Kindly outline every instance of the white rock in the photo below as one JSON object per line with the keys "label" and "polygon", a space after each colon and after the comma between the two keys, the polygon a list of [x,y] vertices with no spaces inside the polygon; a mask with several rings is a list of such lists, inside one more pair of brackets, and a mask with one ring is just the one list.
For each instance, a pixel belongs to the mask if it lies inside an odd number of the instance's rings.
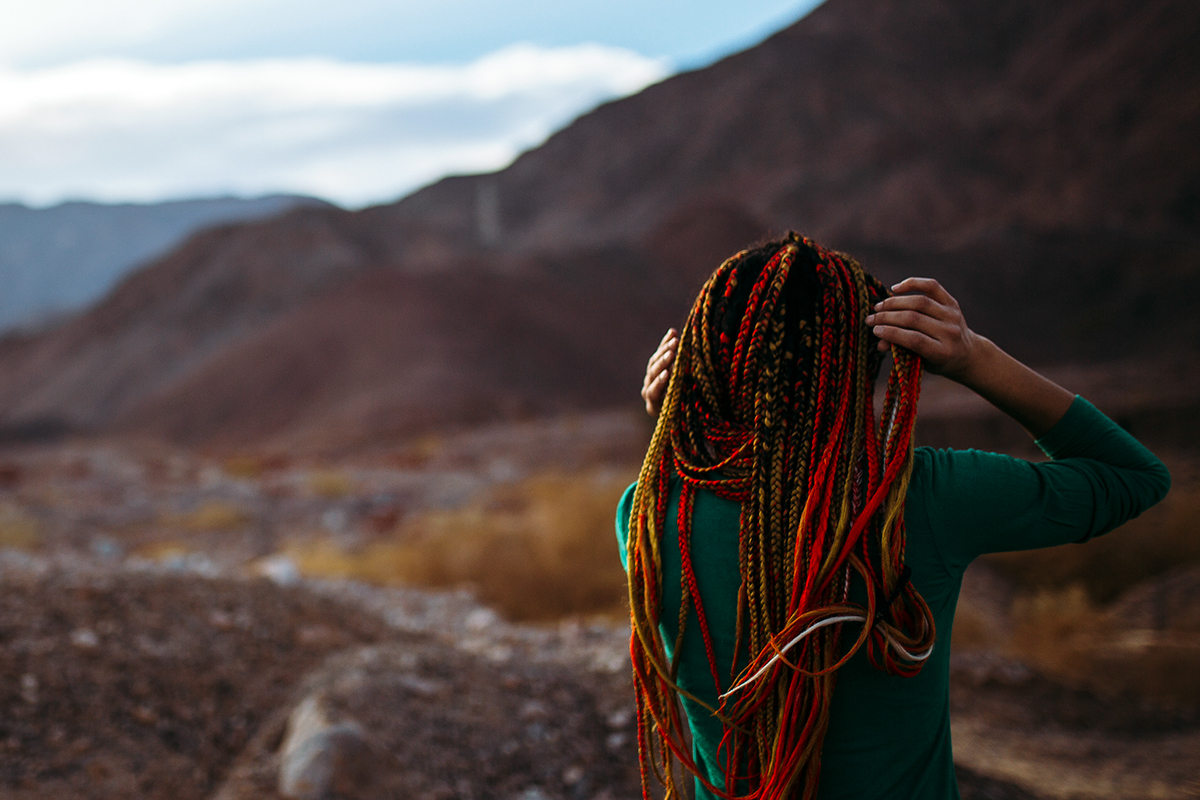
{"label": "white rock", "polygon": [[256,566],[256,572],[272,581],[278,585],[285,586],[295,584],[300,578],[299,570],[291,559],[283,555],[273,555],[260,560]]}
{"label": "white rock", "polygon": [[99,644],[99,636],[93,631],[86,628],[80,628],[72,631],[70,635],[71,644],[81,649],[95,649]]}
{"label": "white rock", "polygon": [[278,787],[280,795],[297,800],[320,800],[332,795],[335,787],[352,786],[361,782],[368,753],[368,746],[360,726],[353,722],[331,723],[318,697],[310,696],[303,700],[291,714],[282,748]]}

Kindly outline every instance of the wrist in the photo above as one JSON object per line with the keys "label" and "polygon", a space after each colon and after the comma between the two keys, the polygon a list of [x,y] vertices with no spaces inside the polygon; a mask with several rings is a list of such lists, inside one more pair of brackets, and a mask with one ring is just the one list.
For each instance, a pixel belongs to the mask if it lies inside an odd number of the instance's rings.
{"label": "wrist", "polygon": [[948,378],[976,392],[986,389],[990,379],[997,374],[999,362],[1006,354],[986,337],[970,332],[970,343],[962,363],[957,369],[943,374]]}

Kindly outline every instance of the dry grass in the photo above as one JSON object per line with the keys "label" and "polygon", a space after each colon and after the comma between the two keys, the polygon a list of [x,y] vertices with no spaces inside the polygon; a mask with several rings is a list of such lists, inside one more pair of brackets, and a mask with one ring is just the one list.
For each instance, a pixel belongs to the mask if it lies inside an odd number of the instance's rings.
{"label": "dry grass", "polygon": [[550,619],[572,614],[611,613],[621,610],[625,593],[624,574],[617,557],[613,521],[617,500],[633,476],[590,473],[577,475],[545,475],[497,490],[486,500],[462,509],[426,513],[405,521],[394,537],[350,552],[323,540],[295,543],[286,551],[303,573],[354,578],[381,584],[406,584],[428,586],[472,585],[481,599],[516,620]]}
{"label": "dry grass", "polygon": [[36,548],[40,543],[42,531],[40,525],[36,519],[17,506],[11,505],[2,505],[0,509],[0,548],[8,548],[24,550],[31,550]]}
{"label": "dry grass", "polygon": [[1075,683],[1108,693],[1131,694],[1171,704],[1183,704],[1194,707],[1200,703],[1200,632],[1183,625],[1169,625],[1162,629],[1132,628],[1092,601],[1082,586],[1076,584],[1062,589],[1045,589],[1018,598],[1013,607],[1014,631],[1008,648],[1011,654],[1048,672]]}
{"label": "dry grass", "polygon": [[307,477],[307,486],[313,494],[326,499],[338,499],[350,495],[355,489],[354,482],[350,476],[340,470],[332,469],[324,469],[311,471]]}
{"label": "dry grass", "polygon": [[246,513],[240,508],[234,505],[218,501],[210,501],[185,514],[171,516],[163,521],[169,526],[195,532],[209,532],[235,529],[246,523],[247,519]]}
{"label": "dry grass", "polygon": [[183,558],[194,552],[182,543],[175,541],[153,541],[141,545],[132,552],[134,556],[152,561],[163,562],[173,559]]}
{"label": "dry grass", "polygon": [[227,459],[224,465],[224,472],[234,477],[244,479],[252,479],[260,477],[264,471],[264,463],[263,459],[248,455],[238,455]]}
{"label": "dry grass", "polygon": [[1014,626],[1010,647],[1015,654],[1055,673],[1072,672],[1079,655],[1075,651],[1082,638],[1089,638],[1102,627],[1102,614],[1090,599],[1086,590],[1078,583],[1060,589],[1043,589],[1017,598],[1012,609]]}

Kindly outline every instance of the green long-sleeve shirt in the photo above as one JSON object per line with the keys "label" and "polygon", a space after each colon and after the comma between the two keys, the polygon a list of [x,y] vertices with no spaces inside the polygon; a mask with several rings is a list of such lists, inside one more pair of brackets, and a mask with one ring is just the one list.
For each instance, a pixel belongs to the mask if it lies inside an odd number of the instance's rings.
{"label": "green long-sleeve shirt", "polygon": [[[862,650],[838,672],[822,758],[818,798],[903,798],[937,800],[959,797],[953,766],[949,714],[949,644],[962,575],[972,560],[983,553],[1031,549],[1084,541],[1113,529],[1160,500],[1170,487],[1169,473],[1155,456],[1085,400],[1077,397],[1064,418],[1036,444],[1053,460],[1038,464],[990,452],[917,449],[905,510],[906,562],[912,570],[912,583],[932,609],[938,631],[934,652],[916,677],[894,677],[873,668]],[[738,556],[739,504],[700,490],[694,503],[692,558],[725,689],[733,666],[739,573]],[[668,644],[675,641],[680,597],[680,556],[674,526],[680,486],[676,481],[671,492],[664,545],[662,631]],[[693,610],[684,640],[678,682],[713,706],[718,704],[714,685]],[[714,785],[725,785],[716,755],[722,726],[698,704],[685,700],[697,759]],[[621,498],[617,515],[617,536],[624,564],[633,486]],[[852,599],[865,599],[862,587],[852,587]],[[746,652],[738,654],[738,670],[746,663]],[[698,798],[712,795],[697,784]]]}

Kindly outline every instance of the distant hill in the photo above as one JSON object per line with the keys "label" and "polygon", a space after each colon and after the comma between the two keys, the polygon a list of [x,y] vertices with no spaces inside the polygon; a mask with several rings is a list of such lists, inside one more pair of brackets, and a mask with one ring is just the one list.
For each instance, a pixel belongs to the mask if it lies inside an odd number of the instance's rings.
{"label": "distant hill", "polygon": [[635,395],[646,355],[667,324],[678,324],[700,282],[725,255],[767,233],[796,228],[855,255],[884,279],[932,273],[957,294],[977,328],[1040,365],[1200,354],[1200,325],[1191,300],[1200,290],[1200,5],[1189,0],[995,0],[828,0],[809,16],[751,49],[597,108],[496,174],[445,179],[392,205],[359,210],[299,209],[277,219],[206,231],[132,276],[90,312],[45,335],[0,340],[0,426],[12,436],[62,430],[142,432],[196,445],[358,447],[443,427],[627,402]]}
{"label": "distant hill", "polygon": [[41,326],[64,314],[95,302],[129,271],[167,253],[200,228],[271,217],[296,206],[328,205],[317,199],[293,196],[271,196],[253,199],[221,198],[176,201],[148,204],[105,204],[86,202],[69,202],[46,208],[31,208],[18,204],[0,204],[0,331],[16,326]]}

